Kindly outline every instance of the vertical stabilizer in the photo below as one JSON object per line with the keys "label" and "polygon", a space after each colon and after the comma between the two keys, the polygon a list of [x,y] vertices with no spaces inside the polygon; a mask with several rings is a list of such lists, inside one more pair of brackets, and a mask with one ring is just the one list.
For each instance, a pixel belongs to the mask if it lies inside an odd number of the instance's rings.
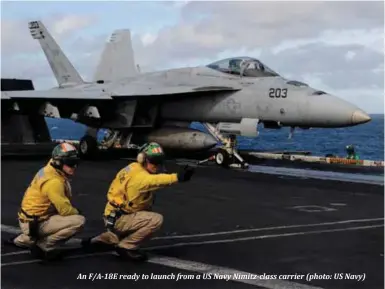
{"label": "vertical stabilizer", "polygon": [[115,30],[112,34],[108,42],[106,43],[94,76],[94,81],[102,80],[107,81],[111,81],[118,80],[123,78],[135,76],[139,74],[135,64],[133,48],[132,49],[131,35],[130,30],[126,29],[120,30]]}
{"label": "vertical stabilizer", "polygon": [[44,52],[52,70],[57,80],[59,86],[70,85],[74,85],[84,83],[81,77],[75,69],[51,35],[41,21],[33,21],[28,23],[30,32],[33,38],[38,40]]}

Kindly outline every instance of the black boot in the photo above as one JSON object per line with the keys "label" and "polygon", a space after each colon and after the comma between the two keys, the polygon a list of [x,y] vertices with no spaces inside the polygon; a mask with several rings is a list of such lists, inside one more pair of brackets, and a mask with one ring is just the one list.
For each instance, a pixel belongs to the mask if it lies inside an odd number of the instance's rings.
{"label": "black boot", "polygon": [[131,250],[119,247],[116,247],[116,251],[122,260],[127,260],[139,262],[146,261],[148,258],[147,254],[137,249]]}
{"label": "black boot", "polygon": [[3,239],[2,240],[2,244],[5,245],[9,245],[16,246],[16,244],[14,242],[15,237],[9,237],[11,238]]}
{"label": "black boot", "polygon": [[64,257],[63,252],[59,250],[52,250],[44,252],[44,260],[49,262],[62,260]]}
{"label": "black boot", "polygon": [[110,251],[114,249],[114,246],[109,244],[108,244],[98,241],[91,242],[92,238],[93,237],[90,238],[82,239],[81,244],[82,249],[86,252],[90,253],[95,252],[99,252]]}
{"label": "black boot", "polygon": [[41,260],[50,262],[51,261],[57,261],[61,260],[64,256],[62,251],[56,249],[47,251],[42,250],[39,246],[35,245],[33,245],[32,247],[31,245],[30,251],[33,258],[41,259]]}
{"label": "black boot", "polygon": [[8,245],[17,246],[15,247],[23,249],[27,249],[31,248],[28,246],[24,246],[16,244],[14,241],[17,236],[13,237],[11,237],[7,239],[2,239],[3,246],[4,245]]}
{"label": "black boot", "polygon": [[30,253],[33,258],[42,259],[44,259],[44,252],[41,248],[36,245],[32,245],[30,248]]}

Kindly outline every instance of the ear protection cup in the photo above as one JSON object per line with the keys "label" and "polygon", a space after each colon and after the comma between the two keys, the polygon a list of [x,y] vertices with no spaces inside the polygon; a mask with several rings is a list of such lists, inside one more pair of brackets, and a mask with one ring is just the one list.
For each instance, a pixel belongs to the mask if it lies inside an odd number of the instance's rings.
{"label": "ear protection cup", "polygon": [[143,165],[146,161],[146,155],[144,151],[143,153],[144,149],[148,146],[148,143],[145,143],[144,145],[139,148],[139,152],[137,156],[137,162]]}
{"label": "ear protection cup", "polygon": [[[159,145],[159,144],[153,142],[151,143],[147,143],[142,146],[139,150],[137,157],[137,162],[143,165],[144,164],[148,161],[154,164],[157,164],[162,162],[163,158],[163,150]],[[147,152],[147,150],[148,149],[151,151]]]}
{"label": "ear protection cup", "polygon": [[140,152],[137,156],[137,162],[143,165],[145,163],[146,159],[146,154],[144,152]]}
{"label": "ear protection cup", "polygon": [[59,160],[52,160],[51,164],[54,168],[59,169],[61,170],[63,166],[62,162]]}

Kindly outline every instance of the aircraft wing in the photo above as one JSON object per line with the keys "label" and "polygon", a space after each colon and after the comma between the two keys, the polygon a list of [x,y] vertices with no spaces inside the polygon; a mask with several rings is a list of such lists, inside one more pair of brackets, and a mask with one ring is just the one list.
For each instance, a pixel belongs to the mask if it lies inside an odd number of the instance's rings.
{"label": "aircraft wing", "polygon": [[11,109],[32,113],[38,111],[48,117],[63,118],[72,118],[74,114],[79,115],[92,116],[96,118],[100,118],[99,110],[112,110],[119,109],[119,101],[133,102],[134,103],[138,100],[146,98],[148,102],[162,100],[162,101],[182,99],[187,96],[200,96],[204,97],[213,93],[227,92],[237,90],[236,88],[228,87],[205,86],[197,87],[178,86],[170,87],[152,87],[140,85],[130,85],[128,90],[127,88],[114,91],[108,91],[106,87],[89,90],[68,88],[64,89],[17,91],[1,91],[1,99],[5,101],[5,105]]}
{"label": "aircraft wing", "polygon": [[9,100],[14,99],[23,100],[40,100],[53,101],[58,99],[62,100],[64,99],[70,102],[74,100],[112,100],[112,98],[109,94],[102,92],[73,90],[67,89],[62,90],[44,90],[38,91],[40,90],[18,91],[1,91],[1,99]]}
{"label": "aircraft wing", "polygon": [[106,106],[106,101],[112,101],[111,96],[105,93],[95,92],[85,92],[80,90],[64,89],[58,90],[45,90],[41,91],[37,90],[23,91],[1,91],[1,99],[5,106],[14,110],[21,110],[27,113],[33,113],[38,111],[46,116],[58,118],[70,118],[73,113],[78,113],[91,106],[94,107],[102,107]]}
{"label": "aircraft wing", "polygon": [[117,98],[121,97],[126,98],[133,98],[149,96],[156,96],[163,97],[165,100],[169,97],[173,96],[173,98],[179,96],[192,95],[200,95],[205,94],[205,95],[217,92],[227,92],[240,90],[241,88],[237,87],[223,86],[158,86],[144,85],[138,84],[124,87],[114,90],[111,94],[113,98]]}

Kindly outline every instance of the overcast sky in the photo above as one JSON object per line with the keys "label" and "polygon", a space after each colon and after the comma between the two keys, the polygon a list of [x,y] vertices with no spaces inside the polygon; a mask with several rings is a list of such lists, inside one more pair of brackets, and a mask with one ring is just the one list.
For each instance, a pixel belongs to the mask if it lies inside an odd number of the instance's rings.
{"label": "overcast sky", "polygon": [[249,56],[257,58],[284,77],[307,82],[311,86],[329,92],[353,103],[370,113],[384,113],[384,2],[243,2],[206,2],[190,1],[167,2],[2,2],[1,39],[1,77],[28,78],[34,81],[35,89],[44,89],[58,85],[37,41],[32,39],[28,30],[28,21],[39,20],[43,22],[84,79],[91,80],[105,42],[114,29],[129,28],[132,32],[136,62],[146,71],[185,66],[205,65],[225,57],[236,56]]}

